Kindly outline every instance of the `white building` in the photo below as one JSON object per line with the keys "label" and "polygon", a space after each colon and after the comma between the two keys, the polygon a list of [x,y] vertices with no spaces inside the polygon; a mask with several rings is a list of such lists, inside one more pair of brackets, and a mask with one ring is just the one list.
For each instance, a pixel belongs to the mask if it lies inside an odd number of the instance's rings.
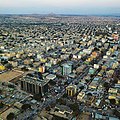
{"label": "white building", "polygon": [[65,75],[69,75],[72,71],[72,64],[68,64],[66,63],[62,65],[62,74]]}

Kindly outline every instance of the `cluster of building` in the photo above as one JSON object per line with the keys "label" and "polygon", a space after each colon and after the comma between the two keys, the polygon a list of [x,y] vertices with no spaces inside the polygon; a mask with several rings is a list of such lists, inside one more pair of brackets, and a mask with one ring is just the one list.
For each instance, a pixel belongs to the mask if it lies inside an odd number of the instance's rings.
{"label": "cluster of building", "polygon": [[[101,17],[68,16],[64,17],[60,16],[26,16],[4,16],[0,17],[0,22],[2,23],[0,27],[0,90],[1,94],[0,97],[0,103],[2,107],[0,107],[0,119],[6,120],[10,113],[14,113],[14,119],[18,120],[33,119],[35,120],[40,119],[58,120],[59,119],[72,120],[76,119],[80,120],[89,119],[105,119],[113,120],[111,119],[119,120],[120,90],[120,41],[119,37],[120,31],[120,22],[119,18]],[[28,106],[25,111],[24,106]]]}

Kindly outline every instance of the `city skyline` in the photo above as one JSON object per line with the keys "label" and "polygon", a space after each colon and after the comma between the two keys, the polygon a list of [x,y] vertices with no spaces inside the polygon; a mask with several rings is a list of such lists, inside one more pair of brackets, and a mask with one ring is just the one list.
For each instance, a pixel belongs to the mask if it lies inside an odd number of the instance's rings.
{"label": "city skyline", "polygon": [[63,1],[65,0],[49,0],[51,1],[45,0],[44,1],[38,0],[4,0],[0,0],[0,14],[47,14],[51,13],[60,14],[77,14],[82,15],[82,14],[86,15],[95,14],[101,15],[105,14],[106,15],[115,14],[119,15],[120,13],[120,6],[119,8],[120,1],[118,0],[99,0],[91,0],[93,1],[87,0],[70,0]]}

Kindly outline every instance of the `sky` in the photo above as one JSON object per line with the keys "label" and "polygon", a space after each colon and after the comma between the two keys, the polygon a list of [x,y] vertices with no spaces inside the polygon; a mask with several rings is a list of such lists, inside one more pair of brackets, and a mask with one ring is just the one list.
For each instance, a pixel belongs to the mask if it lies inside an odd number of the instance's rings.
{"label": "sky", "polygon": [[86,15],[91,14],[120,14],[120,0],[0,0],[0,14],[47,14],[51,13],[60,14],[78,14],[82,15],[82,14]]}

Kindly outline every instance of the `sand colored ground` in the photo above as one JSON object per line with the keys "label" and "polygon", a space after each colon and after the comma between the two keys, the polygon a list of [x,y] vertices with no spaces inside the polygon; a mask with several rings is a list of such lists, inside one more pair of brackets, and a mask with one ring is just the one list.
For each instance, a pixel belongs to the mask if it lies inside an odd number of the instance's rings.
{"label": "sand colored ground", "polygon": [[24,72],[13,70],[0,74],[0,82],[8,82],[17,77],[21,76],[23,73]]}

